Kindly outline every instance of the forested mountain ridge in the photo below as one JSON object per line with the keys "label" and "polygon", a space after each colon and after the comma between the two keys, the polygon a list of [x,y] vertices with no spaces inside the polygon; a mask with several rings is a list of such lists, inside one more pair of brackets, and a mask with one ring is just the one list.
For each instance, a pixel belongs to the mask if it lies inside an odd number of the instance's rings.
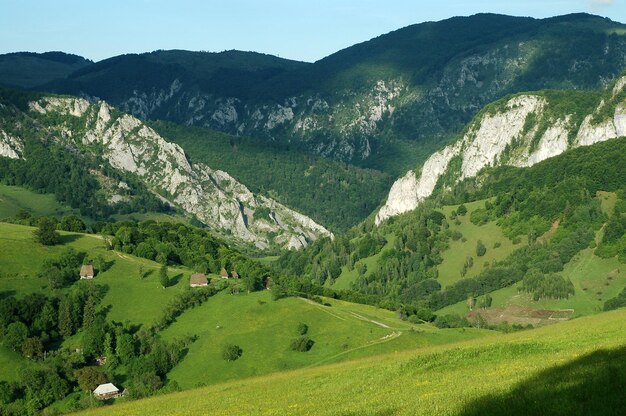
{"label": "forested mountain ridge", "polygon": [[377,168],[397,175],[426,157],[448,140],[486,104],[509,93],[550,88],[573,89],[598,88],[613,80],[626,64],[626,39],[623,25],[599,17],[581,14],[544,19],[520,18],[498,15],[482,14],[410,26],[345,49],[312,64],[298,63],[264,55],[232,51],[215,54],[178,51],[159,51],[147,54],[118,56],[83,68],[67,77],[39,87],[51,91],[102,98],[143,119],[165,119],[183,124],[212,128],[234,134],[291,142],[318,154]]}
{"label": "forested mountain ridge", "polygon": [[449,188],[464,179],[476,176],[483,167],[504,165],[519,166],[531,166],[541,161],[562,153],[571,148],[588,145],[626,135],[626,76],[622,76],[603,92],[545,91],[519,94],[501,99],[482,110],[466,128],[457,141],[430,156],[420,169],[409,171],[392,186],[385,204],[376,215],[377,224],[392,216],[415,209],[419,202],[429,196],[438,189]]}
{"label": "forested mountain ridge", "polygon": [[[21,95],[24,112],[8,102],[3,105],[2,131],[0,137],[2,155],[15,161],[2,161],[7,164],[4,179],[28,180],[17,176],[34,158],[29,153],[43,142],[69,150],[71,154],[94,158],[110,170],[137,182],[167,203],[177,207],[196,217],[217,233],[232,240],[252,244],[261,250],[272,247],[301,248],[322,235],[331,236],[330,232],[307,217],[288,208],[267,197],[255,195],[225,172],[213,169],[201,163],[191,164],[180,147],[167,141],[136,118],[120,112],[105,102],[90,103],[81,98],[44,96],[30,100]],[[88,182],[99,178],[101,182],[110,184],[109,205],[127,201],[128,183],[109,180],[106,169],[98,169],[97,163],[90,171],[75,174]],[[85,186],[83,199],[93,198],[93,187]],[[38,169],[45,175],[47,164],[43,163]],[[82,191],[67,189],[69,193]]]}
{"label": "forested mountain ridge", "polygon": [[93,62],[80,56],[58,52],[35,53],[27,52],[15,52],[6,54],[0,56],[0,85],[27,88],[34,87],[54,80],[59,78],[63,78],[77,70],[93,63]]}

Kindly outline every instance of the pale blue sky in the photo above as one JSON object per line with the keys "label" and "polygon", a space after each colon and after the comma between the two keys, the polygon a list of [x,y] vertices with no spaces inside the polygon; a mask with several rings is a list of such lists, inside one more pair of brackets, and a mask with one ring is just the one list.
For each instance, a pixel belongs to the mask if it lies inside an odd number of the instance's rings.
{"label": "pale blue sky", "polygon": [[626,23],[626,0],[358,0],[267,0],[263,1],[237,0],[0,0],[0,52],[60,50],[81,55],[96,61],[124,53],[151,51],[157,49],[177,49],[219,51],[231,49],[263,52],[297,60],[314,61],[348,46],[411,24],[482,12],[490,12],[521,16],[546,17],[576,12],[588,12]]}

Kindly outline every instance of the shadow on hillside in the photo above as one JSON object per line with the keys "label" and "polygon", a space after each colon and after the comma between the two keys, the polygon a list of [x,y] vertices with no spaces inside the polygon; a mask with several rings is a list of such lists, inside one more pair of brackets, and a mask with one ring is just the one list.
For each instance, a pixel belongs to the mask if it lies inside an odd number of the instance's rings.
{"label": "shadow on hillside", "polygon": [[177,285],[181,280],[183,278],[183,274],[181,273],[179,273],[171,278],[169,283],[168,286],[169,287]]}
{"label": "shadow on hillside", "polygon": [[15,290],[6,290],[0,292],[0,300],[13,296],[17,293]]}
{"label": "shadow on hillside", "polygon": [[69,243],[74,242],[81,238],[83,238],[83,235],[79,234],[66,234],[60,236],[60,240],[59,241],[61,245],[64,245]]}
{"label": "shadow on hillside", "polygon": [[[600,350],[584,356],[565,364],[546,370],[516,386],[512,391],[502,394],[485,396],[467,404],[459,416],[510,415],[586,415],[626,415],[626,346],[611,350]],[[478,373],[475,382],[480,382],[480,377]]]}

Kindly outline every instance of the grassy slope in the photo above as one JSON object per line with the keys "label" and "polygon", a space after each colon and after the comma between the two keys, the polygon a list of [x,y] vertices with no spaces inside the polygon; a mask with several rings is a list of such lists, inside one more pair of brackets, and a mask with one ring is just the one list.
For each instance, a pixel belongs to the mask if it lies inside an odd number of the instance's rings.
{"label": "grassy slope", "polygon": [[[573,309],[573,316],[589,315],[601,311],[605,301],[618,295],[626,284],[626,273],[623,265],[618,262],[617,258],[603,259],[593,254],[593,249],[589,248],[581,251],[566,265],[561,275],[571,280],[575,289],[575,294],[567,299],[545,299],[538,301],[533,301],[530,294],[519,292],[520,283],[490,293],[493,299],[492,307],[497,308],[517,307],[554,310],[561,309]],[[469,211],[467,216],[462,221],[462,228],[467,223],[471,226],[478,229],[477,235],[485,242],[493,238],[494,232],[501,235],[501,231],[493,222],[479,227],[469,223],[469,212],[478,207],[466,203]],[[603,192],[597,192],[604,213],[612,213],[617,198],[615,193]],[[469,311],[465,301],[463,301],[437,311],[443,314],[450,313],[465,314]],[[444,253],[444,263],[439,267],[441,280],[443,275],[442,268],[447,261],[452,262],[462,260],[453,256],[455,252],[454,241],[450,249]],[[513,243],[504,236],[500,250]],[[485,259],[489,256],[490,247],[487,243],[488,250]],[[600,241],[600,231],[595,241]],[[459,228],[465,236],[466,230]],[[512,246],[507,255],[516,247]],[[468,277],[475,275],[473,274],[468,273]],[[475,247],[475,240],[471,246]],[[549,230],[546,235],[552,234]]]}
{"label": "grassy slope", "polygon": [[314,414],[319,415],[408,415],[431,414],[443,415],[466,414],[618,414],[623,410],[624,400],[626,344],[623,335],[623,323],[626,318],[626,308],[616,311],[529,331],[474,340],[456,344],[379,356],[333,365],[281,373],[218,385],[85,412],[89,415],[130,415],[151,414],[189,415],[202,414],[237,415],[241,414],[290,415]]}
{"label": "grassy slope", "polygon": [[[331,286],[327,280],[326,285],[337,290],[349,290],[352,284],[358,277],[358,273],[356,269],[348,270],[347,266],[342,266],[340,274]],[[395,240],[395,235],[386,235],[387,242],[377,254],[358,260],[362,263],[368,268],[364,276],[368,276],[374,270],[378,269],[378,261],[383,251],[393,248]]]}
{"label": "grassy slope", "polygon": [[[438,279],[443,287],[450,285],[461,279],[460,272],[468,256],[473,256],[474,266],[468,270],[465,278],[474,277],[484,269],[485,262],[491,263],[495,260],[501,260],[509,256],[519,245],[514,245],[511,240],[504,236],[500,227],[496,225],[495,221],[479,226],[470,222],[470,214],[476,209],[484,207],[484,200],[464,204],[468,210],[467,215],[457,217],[461,224],[457,225],[449,219],[450,215],[458,206],[445,206],[442,210],[448,220],[451,231],[460,231],[466,240],[450,241],[450,248],[443,253],[443,261],[438,267],[439,275]],[[476,254],[476,245],[478,240],[481,240],[487,249],[486,254],[479,258]],[[497,248],[493,248],[496,241],[502,245]],[[525,243],[523,238],[520,244]]]}
{"label": "grassy slope", "polygon": [[[220,293],[200,307],[187,311],[162,334],[167,339],[194,333],[200,338],[190,347],[189,353],[169,376],[185,388],[287,369],[343,360],[354,357],[467,339],[482,335],[480,330],[437,330],[428,325],[420,326],[407,323],[395,318],[393,313],[371,307],[331,300],[333,307],[327,307],[301,299],[291,298],[273,302],[268,291],[249,294],[233,295]],[[34,242],[32,233],[35,228],[0,222],[0,294],[23,294],[48,291],[46,279],[37,277],[46,258],[56,258],[67,246],[86,253],[89,259],[101,254],[111,265],[110,269],[97,275],[93,282],[108,287],[101,307],[109,308],[107,319],[134,324],[148,324],[160,317],[165,305],[188,285],[189,270],[169,267],[170,278],[176,283],[166,289],[162,288],[157,277],[159,264],[114,251],[106,251],[102,238],[94,235],[61,232],[63,244],[51,247],[45,247]],[[316,343],[309,353],[297,353],[289,350],[289,343],[297,336],[296,328],[299,321],[310,325],[310,335]],[[0,347],[0,365],[4,368],[3,377],[13,379],[19,375],[19,369],[32,363]],[[234,342],[244,349],[244,357],[232,364],[224,362],[219,355],[224,342]],[[146,279],[139,279],[139,265],[152,272]],[[92,284],[90,280],[81,284]]]}
{"label": "grassy slope", "polygon": [[[317,365],[362,356],[460,340],[480,336],[481,332],[474,330],[438,330],[428,325],[418,326],[397,319],[392,312],[366,306],[331,300],[332,307],[324,306],[302,298],[289,298],[274,302],[268,291],[242,295],[218,294],[201,306],[187,312],[162,333],[165,339],[195,334],[199,338],[190,348],[186,357],[168,376],[185,388],[301,367]],[[312,349],[306,353],[291,351],[289,347],[291,341],[298,336],[296,329],[299,322],[305,322],[309,327],[308,335],[315,343]],[[243,349],[243,356],[235,362],[226,362],[221,357],[221,348],[226,343],[234,343]]]}
{"label": "grassy slope", "polygon": [[[106,250],[102,239],[94,235],[61,232],[63,245],[48,247],[34,243],[32,235],[34,228],[0,222],[0,286],[3,292],[23,294],[47,290],[47,281],[36,276],[41,270],[44,259],[57,257],[66,247],[72,247],[78,251],[87,253],[87,258],[92,258],[100,254],[113,265],[110,269],[98,275],[94,282],[109,287],[106,295],[102,302],[102,306],[111,305],[111,309],[108,315],[110,319],[118,321],[128,321],[134,324],[146,324],[156,319],[167,302],[186,287],[189,271],[179,268],[169,268],[170,276],[176,284],[164,290],[158,281],[156,272],[160,266],[154,262],[111,251]],[[143,265],[146,271],[154,271],[144,280],[139,278],[139,265]]]}
{"label": "grassy slope", "polygon": [[0,218],[6,218],[15,216],[22,210],[28,211],[35,215],[55,216],[57,217],[70,214],[74,212],[71,208],[58,203],[53,195],[49,194],[39,194],[21,187],[0,184]]}

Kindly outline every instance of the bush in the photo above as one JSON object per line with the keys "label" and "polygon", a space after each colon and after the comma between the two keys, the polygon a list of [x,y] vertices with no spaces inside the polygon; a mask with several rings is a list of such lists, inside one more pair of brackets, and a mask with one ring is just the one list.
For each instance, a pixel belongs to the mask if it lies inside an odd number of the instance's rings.
{"label": "bush", "polygon": [[487,250],[485,245],[483,244],[481,240],[478,240],[477,242],[476,249],[476,253],[478,257],[484,256],[485,255]]}
{"label": "bush", "polygon": [[299,335],[303,335],[307,334],[309,328],[307,324],[303,323],[299,323],[297,329],[297,331]]}
{"label": "bush", "polygon": [[233,344],[225,344],[222,349],[222,358],[227,361],[234,361],[238,359],[242,354],[243,350],[237,345]]}
{"label": "bush", "polygon": [[462,216],[466,215],[468,210],[464,204],[461,204],[457,209],[456,211],[457,215]]}
{"label": "bush", "polygon": [[463,237],[462,233],[460,231],[456,230],[452,232],[451,238],[455,241],[457,241]]}
{"label": "bush", "polygon": [[310,350],[314,344],[314,341],[312,340],[307,336],[300,336],[292,341],[290,347],[292,351],[306,352]]}

